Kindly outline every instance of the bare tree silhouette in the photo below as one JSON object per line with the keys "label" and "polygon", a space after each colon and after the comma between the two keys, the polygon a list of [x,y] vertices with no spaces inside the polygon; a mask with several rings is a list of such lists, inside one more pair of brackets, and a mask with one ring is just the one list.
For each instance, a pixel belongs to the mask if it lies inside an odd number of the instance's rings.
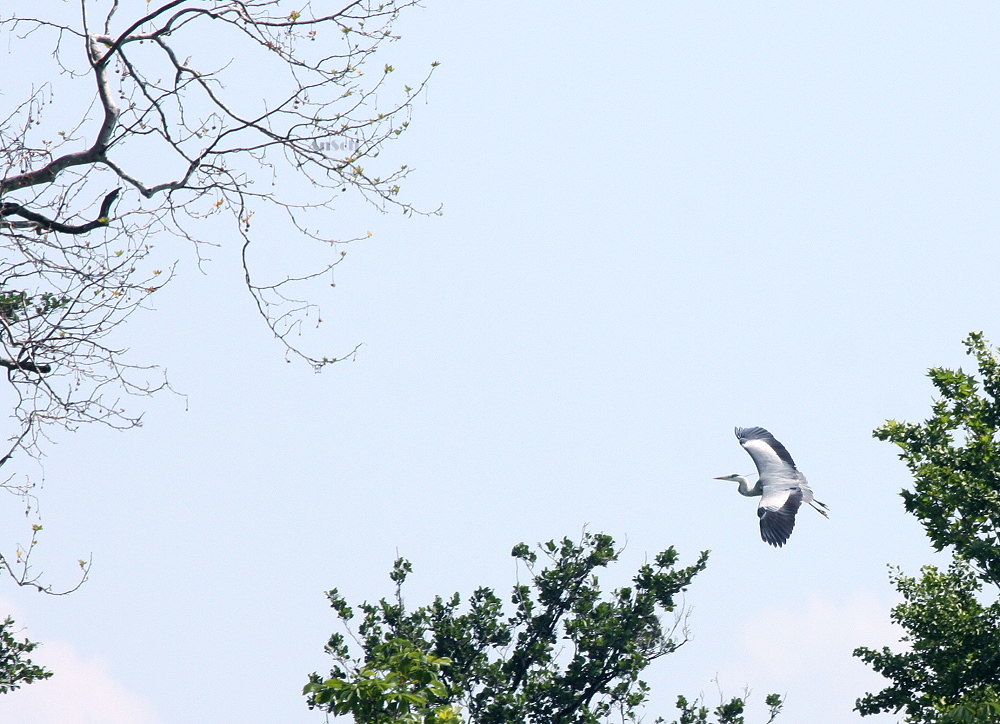
{"label": "bare tree silhouette", "polygon": [[[0,468],[19,450],[37,456],[48,429],[99,422],[125,430],[141,422],[123,400],[163,390],[167,381],[153,365],[133,361],[115,341],[115,331],[171,278],[179,251],[151,254],[152,242],[186,241],[202,248],[209,217],[228,218],[242,252],[244,279],[258,312],[289,355],[319,369],[355,354],[358,349],[323,357],[300,348],[290,335],[316,308],[303,286],[330,274],[343,257],[342,244],[352,240],[315,231],[333,226],[328,217],[341,193],[351,189],[380,209],[416,210],[397,197],[408,167],[395,167],[376,177],[364,164],[375,164],[383,145],[407,128],[412,102],[425,87],[430,71],[411,86],[392,82],[393,67],[375,62],[380,46],[396,39],[392,25],[412,1],[290,4],[284,1],[175,0],[161,3],[121,3],[117,0],[79,0],[75,19],[67,20],[67,4],[30,3],[0,19],[0,32],[10,53],[48,51],[53,64],[49,76],[32,79],[31,90],[0,114],[0,361],[16,397],[12,407],[13,426]],[[255,238],[250,226],[254,214],[266,208],[281,210],[289,233],[326,248],[326,260],[303,272],[254,268],[252,249],[275,241]],[[0,485],[31,500],[30,483],[10,475]],[[35,581],[30,575],[14,576],[22,584]]]}

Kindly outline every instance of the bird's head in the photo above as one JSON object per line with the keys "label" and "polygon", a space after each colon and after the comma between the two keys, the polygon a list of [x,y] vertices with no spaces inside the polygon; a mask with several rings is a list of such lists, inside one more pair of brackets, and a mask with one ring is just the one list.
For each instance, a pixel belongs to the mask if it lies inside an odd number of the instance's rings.
{"label": "bird's head", "polygon": [[737,474],[732,474],[724,476],[716,477],[713,479],[735,482],[741,482],[747,483],[748,481],[746,476],[742,476]]}

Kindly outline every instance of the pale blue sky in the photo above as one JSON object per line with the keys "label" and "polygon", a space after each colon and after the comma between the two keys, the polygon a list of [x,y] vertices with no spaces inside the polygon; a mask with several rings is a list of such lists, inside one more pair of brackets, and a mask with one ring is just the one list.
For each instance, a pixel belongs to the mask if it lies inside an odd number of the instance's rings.
{"label": "pale blue sky", "polygon": [[[241,288],[234,247],[225,238],[202,276],[184,247],[178,278],[121,337],[139,359],[161,363],[187,400],[165,395],[147,404],[144,428],[123,435],[93,428],[58,437],[45,462],[43,568],[55,583],[71,576],[74,560],[93,551],[93,579],[75,595],[55,600],[5,586],[1,595],[58,676],[4,698],[1,724],[300,724],[323,721],[298,694],[308,672],[328,666],[321,647],[336,625],[322,592],[336,585],[353,602],[389,594],[388,569],[397,552],[414,561],[410,602],[489,584],[504,592],[513,584],[512,544],[578,534],[584,525],[628,542],[622,563],[602,577],[609,586],[623,583],[643,560],[673,544],[686,562],[710,548],[709,567],[688,591],[694,641],[647,671],[654,694],[648,716],[672,716],[675,695],[740,689],[788,694],[784,724],[860,721],[852,702],[880,681],[849,655],[854,646],[890,644],[888,563],[913,571],[935,557],[896,494],[909,478],[892,449],[869,434],[885,418],[922,419],[932,398],[926,367],[966,364],[960,340],[973,329],[1000,343],[997,66],[1000,11],[994,3],[635,3],[619,6],[564,2],[491,4],[432,0],[405,16],[385,60],[415,79],[432,59],[443,62],[408,131],[385,155],[417,168],[404,193],[425,209],[444,203],[445,216],[409,219],[344,206],[342,236],[373,231],[372,239],[352,245],[324,307],[323,351],[342,352],[363,341],[357,360],[317,374],[284,361]],[[829,522],[804,509],[788,546],[777,551],[759,541],[754,504],[712,476],[753,470],[731,431],[735,425],[767,427],[785,444],[832,513]],[[71,720],[58,708],[74,684],[81,687]]]}

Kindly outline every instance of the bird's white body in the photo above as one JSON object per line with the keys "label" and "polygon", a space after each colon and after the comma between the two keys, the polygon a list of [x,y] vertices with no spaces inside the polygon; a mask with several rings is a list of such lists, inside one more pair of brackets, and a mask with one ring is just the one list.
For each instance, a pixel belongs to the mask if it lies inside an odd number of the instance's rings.
{"label": "bird's white body", "polygon": [[761,497],[758,510],[762,540],[779,548],[786,542],[794,527],[795,514],[804,501],[827,518],[827,506],[814,499],[813,492],[805,477],[796,467],[788,451],[765,429],[758,427],[747,428],[736,428],[736,435],[743,447],[754,461],[758,471],[758,481],[751,487],[746,477],[734,474],[717,478],[737,482],[739,494],[749,497]]}

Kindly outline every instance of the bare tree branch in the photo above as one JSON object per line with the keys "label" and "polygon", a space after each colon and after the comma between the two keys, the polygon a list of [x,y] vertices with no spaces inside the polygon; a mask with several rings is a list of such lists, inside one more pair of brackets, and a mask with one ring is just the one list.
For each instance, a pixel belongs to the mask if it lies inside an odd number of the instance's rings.
{"label": "bare tree branch", "polygon": [[[217,231],[198,233],[209,217],[230,218],[232,243],[240,245],[243,279],[258,313],[289,356],[299,358],[316,369],[356,356],[357,343],[341,354],[319,354],[300,348],[298,332],[307,320],[321,320],[314,294],[344,257],[342,246],[360,235],[329,235],[338,200],[350,188],[379,210],[423,213],[398,198],[408,167],[384,167],[380,151],[407,128],[413,100],[424,90],[430,71],[408,85],[396,82],[392,65],[374,63],[377,50],[398,38],[391,32],[400,12],[417,4],[414,0],[359,0],[334,7],[327,0],[292,4],[284,0],[173,0],[157,3],[120,3],[116,0],[79,0],[79,21],[68,20],[64,4],[32,3],[16,10],[0,9],[0,31],[12,53],[33,52],[33,68],[46,60],[37,50],[48,44],[52,65],[14,107],[0,106],[0,362],[16,395],[7,450],[0,449],[0,467],[19,451],[38,456],[48,429],[98,422],[125,430],[142,422],[122,400],[155,393],[168,385],[152,365],[137,364],[113,341],[120,326],[171,278],[180,251],[168,244],[177,240],[201,248],[218,242]],[[281,211],[289,234],[317,244],[327,258],[304,270],[265,263],[268,241],[251,231],[252,218],[269,210]],[[9,480],[0,486],[15,492],[23,488]]]}
{"label": "bare tree branch", "polygon": [[6,556],[0,555],[0,569],[5,570],[13,581],[20,587],[32,588],[43,593],[59,596],[66,595],[77,590],[87,581],[92,564],[92,559],[79,560],[80,576],[76,583],[70,587],[62,590],[54,589],[52,585],[42,583],[43,572],[34,573],[30,560],[33,552],[38,544],[38,534],[42,529],[42,525],[34,524],[31,529],[32,534],[29,544],[25,546],[18,546],[15,552],[13,563]]}
{"label": "bare tree branch", "polygon": [[[7,216],[16,215],[33,222],[31,226],[39,231],[56,231],[62,233],[78,235],[87,233],[101,227],[107,226],[110,222],[110,207],[120,192],[120,189],[115,189],[104,197],[97,219],[81,225],[69,225],[54,221],[42,215],[28,210],[19,204],[6,202],[0,205],[0,219]],[[16,226],[10,223],[10,228],[26,228],[23,226]]]}

